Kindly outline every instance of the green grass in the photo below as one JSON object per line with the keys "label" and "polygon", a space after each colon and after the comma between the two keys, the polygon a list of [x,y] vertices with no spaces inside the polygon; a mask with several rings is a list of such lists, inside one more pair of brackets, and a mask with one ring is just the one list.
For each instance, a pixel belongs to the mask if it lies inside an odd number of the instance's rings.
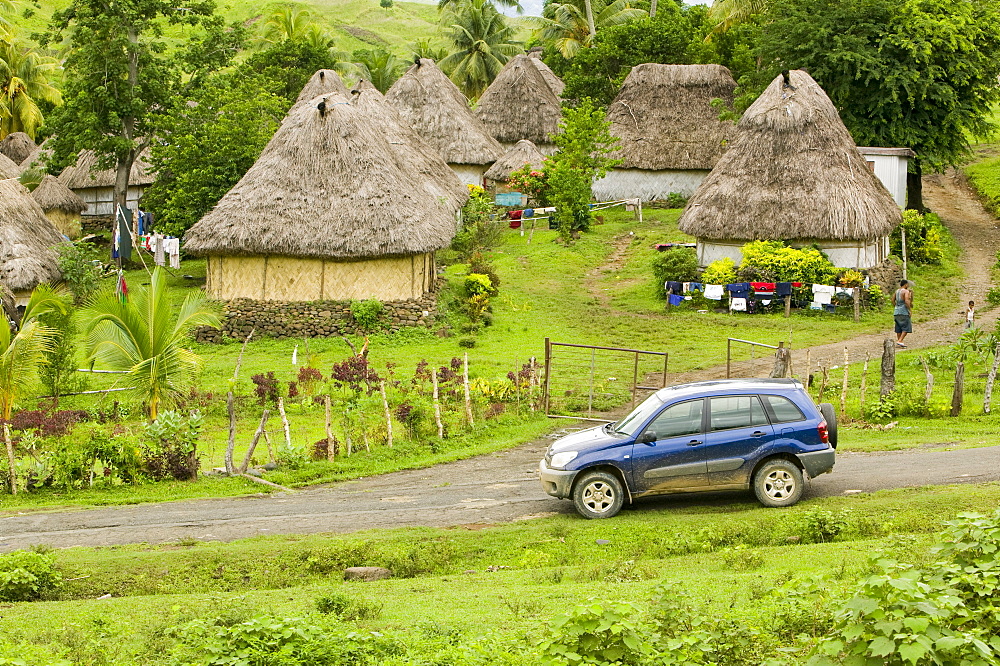
{"label": "green grass", "polygon": [[[942,522],[965,510],[990,512],[1000,499],[1000,484],[989,484],[886,491],[869,495],[808,500],[788,510],[764,509],[744,498],[668,500],[647,505],[608,521],[587,521],[574,516],[559,516],[477,529],[409,529],[374,531],[342,536],[263,537],[226,544],[189,541],[172,544],[55,551],[56,562],[68,579],[58,600],[4,605],[0,618],[0,657],[15,655],[34,665],[70,653],[78,663],[102,663],[96,656],[113,649],[116,663],[154,663],[176,645],[167,628],[198,618],[226,617],[232,623],[261,612],[298,618],[314,610],[316,597],[338,592],[382,606],[380,616],[348,625],[355,630],[382,632],[414,641],[431,631],[448,633],[458,642],[476,641],[479,636],[524,647],[523,637],[537,636],[550,618],[591,596],[606,601],[645,601],[661,580],[686,591],[704,613],[735,616],[750,624],[770,622],[769,591],[792,578],[824,573],[848,584],[868,571],[867,557],[882,550],[908,561],[920,560]],[[843,532],[830,543],[808,543],[808,524],[820,512],[829,512],[846,523]],[[341,568],[353,565],[389,565],[398,577],[374,583],[354,584],[341,581]]]}

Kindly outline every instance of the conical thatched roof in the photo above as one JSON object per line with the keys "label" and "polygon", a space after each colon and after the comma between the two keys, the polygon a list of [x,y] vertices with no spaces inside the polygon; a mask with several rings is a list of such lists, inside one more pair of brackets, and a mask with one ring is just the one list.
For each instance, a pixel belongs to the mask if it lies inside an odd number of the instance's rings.
{"label": "conical thatched roof", "polygon": [[678,225],[686,233],[705,239],[787,240],[804,239],[841,240],[873,239],[887,235],[901,220],[901,212],[884,186],[869,168],[826,93],[806,72],[796,70],[789,72],[787,81],[780,74],[739,120],[734,140],[687,204]]}
{"label": "conical thatched roof", "polygon": [[542,61],[541,56],[542,52],[539,48],[528,53],[531,62],[540,72],[552,91],[558,97],[560,98],[565,88],[565,83]]}
{"label": "conical thatched roof", "polygon": [[25,169],[35,166],[42,166],[47,162],[51,155],[51,150],[47,145],[49,140],[47,139],[33,149],[33,150],[25,159],[20,162],[20,168]]}
{"label": "conical thatched roof", "polygon": [[526,165],[530,165],[533,169],[540,169],[543,165],[545,157],[531,141],[521,140],[498,159],[484,175],[485,179],[498,182],[507,180],[512,172],[522,168]]}
{"label": "conical thatched roof", "polygon": [[632,68],[616,98],[608,108],[607,118],[611,123],[611,134],[620,138],[619,149],[611,156],[622,160],[621,168],[653,170],[711,169],[724,151],[728,140],[734,133],[734,123],[719,121],[719,110],[711,106],[711,100],[718,98],[731,106],[736,83],[728,69],[720,65],[681,65],[641,64]]}
{"label": "conical thatched roof", "polygon": [[347,94],[347,89],[340,77],[334,70],[322,69],[314,73],[301,91],[296,101],[296,104],[309,101],[316,97],[335,92],[343,94]]}
{"label": "conical thatched roof", "polygon": [[539,69],[528,56],[518,55],[511,59],[480,98],[476,110],[477,115],[494,138],[503,143],[514,143],[525,138],[537,144],[552,144],[551,135],[556,133],[561,115],[560,101],[548,84]]}
{"label": "conical thatched roof", "polygon": [[294,106],[255,164],[206,216],[192,227],[185,236],[185,249],[196,254],[247,255],[278,255],[319,258],[356,259],[425,253],[448,246],[456,230],[456,213],[469,194],[448,166],[409,129],[399,125],[398,117],[377,91],[363,90],[347,96],[333,93]]}
{"label": "conical thatched roof", "polygon": [[14,132],[7,135],[0,143],[0,153],[4,154],[14,162],[19,164],[25,160],[37,147],[29,135],[23,132]]}
{"label": "conical thatched roof", "polygon": [[502,153],[503,149],[489,133],[470,108],[466,98],[457,87],[437,66],[432,59],[421,59],[390,87],[385,97],[408,125],[418,133],[425,142],[435,149],[447,163],[477,165],[493,163]]}
{"label": "conical thatched roof", "polygon": [[0,184],[0,281],[13,291],[27,291],[42,283],[57,280],[60,276],[56,253],[52,248],[63,240],[26,188],[14,180],[2,180]]}
{"label": "conical thatched roof", "polygon": [[4,154],[0,153],[0,179],[6,179],[17,178],[21,175],[22,170],[18,164],[14,162]]}
{"label": "conical thatched roof", "polygon": [[84,201],[55,177],[51,175],[46,175],[39,185],[31,193],[32,197],[44,211],[59,210],[75,214],[81,213],[87,207]]}
{"label": "conical thatched roof", "polygon": [[[115,169],[97,170],[97,156],[92,150],[83,150],[78,155],[75,165],[65,168],[59,176],[59,180],[69,188],[73,190],[103,187],[113,187],[115,183]],[[155,174],[149,162],[149,154],[147,149],[134,160],[128,181],[130,186],[153,184],[155,178]]]}

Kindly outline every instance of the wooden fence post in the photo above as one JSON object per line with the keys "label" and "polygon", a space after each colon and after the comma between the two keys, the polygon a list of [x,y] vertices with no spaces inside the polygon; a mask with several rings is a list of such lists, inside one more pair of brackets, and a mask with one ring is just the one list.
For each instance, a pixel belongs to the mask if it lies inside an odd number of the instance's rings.
{"label": "wooden fence post", "polygon": [[965,367],[964,362],[960,362],[956,365],[955,380],[950,415],[953,417],[960,415],[963,407],[964,391],[964,375]]}
{"label": "wooden fence post", "polygon": [[863,368],[860,389],[860,401],[863,415],[864,412],[864,407],[866,403],[867,380],[870,358],[870,353],[866,350],[866,356]]}
{"label": "wooden fence post", "polygon": [[924,395],[925,403],[929,404],[933,390],[934,380],[933,374],[931,373],[924,357],[921,355],[920,360],[925,376],[926,382]]}
{"label": "wooden fence post", "polygon": [[434,409],[435,421],[439,438],[443,440],[443,426],[441,418],[441,412],[439,398],[437,371],[432,368],[433,403]]}
{"label": "wooden fence post", "polygon": [[246,473],[256,447],[265,429],[270,412],[267,408],[263,412],[260,424],[253,438],[244,458],[244,460],[237,473],[242,474]]}
{"label": "wooden fence post", "polygon": [[380,382],[380,389],[387,429],[387,446],[392,449],[393,446],[393,434],[391,416],[385,388],[385,382],[384,380]]}
{"label": "wooden fence post", "polygon": [[884,340],[881,367],[880,398],[884,398],[893,392],[895,388],[895,341],[888,338]]}
{"label": "wooden fence post", "polygon": [[231,381],[230,389],[227,394],[227,409],[229,421],[229,426],[227,446],[225,454],[225,467],[227,474],[235,474],[235,468],[233,458],[235,445],[236,425],[235,400],[235,389],[245,350],[256,329],[251,329],[243,344],[235,365],[233,377]]}
{"label": "wooden fence post", "polygon": [[474,426],[474,421],[471,400],[469,380],[469,365],[468,354],[467,351],[464,355],[463,370],[463,380],[465,407],[467,422],[470,427]]}
{"label": "wooden fence post", "polygon": [[284,406],[284,402],[283,397],[279,397],[277,406],[281,419],[284,432],[285,444],[287,448],[291,449],[291,441],[290,426]]}
{"label": "wooden fence post", "polygon": [[784,347],[782,342],[775,352],[775,359],[774,366],[770,375],[771,378],[783,378],[788,374],[790,366],[790,353],[788,349]]}
{"label": "wooden fence post", "polygon": [[844,352],[844,366],[842,387],[840,399],[840,411],[843,418],[847,417],[846,403],[849,381],[849,366],[850,360],[848,348],[845,345]]}
{"label": "wooden fence post", "polygon": [[994,384],[1000,362],[1000,342],[994,352],[994,359],[987,377],[984,395],[984,403],[983,410],[985,414],[991,413],[991,401]]}
{"label": "wooden fence post", "polygon": [[825,364],[820,366],[822,371],[822,378],[817,401],[822,404],[829,377],[828,368]]}

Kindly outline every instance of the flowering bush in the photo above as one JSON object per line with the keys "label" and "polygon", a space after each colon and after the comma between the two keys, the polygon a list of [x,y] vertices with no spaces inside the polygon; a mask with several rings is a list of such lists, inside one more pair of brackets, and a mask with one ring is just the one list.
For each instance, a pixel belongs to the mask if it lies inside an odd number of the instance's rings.
{"label": "flowering bush", "polygon": [[535,169],[526,164],[523,168],[513,171],[508,178],[507,186],[513,190],[526,194],[535,201],[537,205],[544,206],[548,205],[551,191],[544,165],[542,169]]}

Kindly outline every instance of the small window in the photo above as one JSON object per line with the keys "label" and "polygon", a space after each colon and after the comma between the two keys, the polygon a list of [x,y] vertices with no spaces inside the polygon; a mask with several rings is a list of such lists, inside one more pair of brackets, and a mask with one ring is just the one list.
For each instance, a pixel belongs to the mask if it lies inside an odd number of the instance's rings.
{"label": "small window", "polygon": [[805,420],[806,418],[800,409],[790,400],[785,397],[770,395],[761,396],[768,405],[775,423],[785,423]]}
{"label": "small window", "polygon": [[660,413],[649,426],[646,431],[655,433],[657,441],[669,438],[702,433],[702,417],[704,400],[699,399],[680,403],[670,406]]}
{"label": "small window", "polygon": [[769,421],[757,396],[728,396],[711,398],[711,427],[713,431],[762,425],[768,425]]}

